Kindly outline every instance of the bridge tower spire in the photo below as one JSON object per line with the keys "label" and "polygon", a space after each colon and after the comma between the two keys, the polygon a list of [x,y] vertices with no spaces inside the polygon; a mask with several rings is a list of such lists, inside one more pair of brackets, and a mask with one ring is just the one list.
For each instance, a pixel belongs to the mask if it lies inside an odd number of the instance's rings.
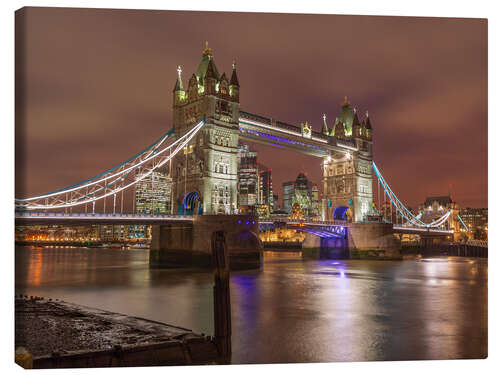
{"label": "bridge tower spire", "polygon": [[328,135],[329,133],[329,131],[326,119],[326,114],[323,114],[323,121],[322,132],[323,134]]}
{"label": "bridge tower spire", "polygon": [[366,111],[366,117],[364,121],[364,134],[367,138],[367,139],[371,140],[372,136],[372,129],[371,122],[369,116],[368,111]]}
{"label": "bridge tower spire", "polygon": [[[174,91],[173,120],[175,138],[180,137],[204,119],[206,123],[182,153],[177,154],[172,164],[173,200],[177,213],[194,214],[233,214],[237,212],[237,149],[239,138],[239,84],[234,63],[231,81],[228,80],[225,73],[219,74],[211,49],[206,42],[197,70],[190,78],[188,87],[181,99],[176,99],[177,91]],[[178,81],[182,87],[179,74]]]}
{"label": "bridge tower spire", "polygon": [[235,100],[239,101],[239,82],[236,71],[236,64],[235,60],[233,60],[232,67],[232,73],[229,88],[231,97],[235,98]]}
{"label": "bridge tower spire", "polygon": [[186,96],[186,92],[184,89],[181,76],[182,71],[181,66],[178,66],[177,71],[178,75],[177,76],[176,83],[173,91],[174,95],[174,105],[179,104],[183,101],[185,96]]}

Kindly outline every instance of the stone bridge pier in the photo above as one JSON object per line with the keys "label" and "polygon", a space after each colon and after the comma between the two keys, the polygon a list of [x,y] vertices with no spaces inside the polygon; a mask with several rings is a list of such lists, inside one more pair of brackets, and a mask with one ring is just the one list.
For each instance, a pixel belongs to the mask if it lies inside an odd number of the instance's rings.
{"label": "stone bridge pier", "polygon": [[262,244],[258,236],[258,220],[256,216],[246,215],[200,215],[194,217],[193,223],[176,223],[157,225],[152,226],[152,238],[150,252],[150,267],[159,268],[192,267],[212,267],[211,240],[213,231],[225,231],[227,249],[229,253],[229,263],[231,269],[251,269],[260,268],[262,260]]}
{"label": "stone bridge pier", "polygon": [[382,223],[348,223],[346,238],[322,238],[308,232],[302,246],[302,253],[304,257],[319,259],[401,259],[401,241],[394,236],[392,224]]}
{"label": "stone bridge pier", "polygon": [[324,238],[311,233],[306,233],[306,237],[302,245],[302,255],[304,258],[323,259],[349,259],[349,251],[347,238]]}

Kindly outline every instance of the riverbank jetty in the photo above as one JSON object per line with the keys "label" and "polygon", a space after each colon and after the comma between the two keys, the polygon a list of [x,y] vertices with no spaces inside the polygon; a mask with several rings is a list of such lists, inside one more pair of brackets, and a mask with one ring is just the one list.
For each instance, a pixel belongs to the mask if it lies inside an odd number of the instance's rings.
{"label": "riverbank jetty", "polygon": [[16,362],[24,367],[37,368],[64,368],[181,365],[217,364],[217,348],[213,338],[192,332],[191,330],[145,319],[83,306],[67,302],[23,295],[15,297],[15,341],[16,353],[23,353],[16,356]]}

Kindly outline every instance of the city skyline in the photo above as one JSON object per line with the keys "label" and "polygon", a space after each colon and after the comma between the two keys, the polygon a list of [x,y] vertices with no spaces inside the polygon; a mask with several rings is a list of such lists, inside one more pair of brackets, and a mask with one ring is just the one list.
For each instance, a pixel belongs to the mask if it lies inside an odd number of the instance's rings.
{"label": "city skyline", "polygon": [[[461,207],[487,207],[487,121],[486,20],[314,15],[233,14],[229,20],[226,13],[157,11],[151,12],[44,8],[29,8],[31,16],[25,39],[28,53],[25,66],[16,66],[20,73],[25,68],[28,79],[17,87],[16,106],[18,117],[16,140],[16,196],[44,193],[95,175],[127,158],[168,130],[172,124],[172,93],[179,65],[188,73],[194,71],[206,39],[214,53],[214,58],[221,72],[230,73],[232,60],[236,59],[241,90],[241,108],[295,124],[308,121],[317,132],[321,130],[323,112],[331,128],[345,95],[361,114],[369,110],[375,137],[374,158],[394,190],[404,192],[400,199],[415,207],[428,196],[451,194]],[[282,197],[281,184],[303,170],[318,185],[321,180],[320,159],[253,144],[262,162],[273,170],[274,190]],[[188,35],[172,35],[183,23],[191,26]],[[253,35],[250,41],[241,42],[250,29]],[[279,30],[271,20],[280,16]],[[266,33],[273,33],[272,43],[266,39]],[[398,35],[390,33],[393,28],[399,29]],[[24,106],[24,117],[18,110]]]}

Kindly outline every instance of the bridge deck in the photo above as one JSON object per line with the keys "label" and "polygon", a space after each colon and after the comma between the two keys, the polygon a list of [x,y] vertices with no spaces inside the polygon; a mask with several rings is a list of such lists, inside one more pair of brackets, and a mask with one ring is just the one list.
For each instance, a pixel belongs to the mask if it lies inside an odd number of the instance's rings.
{"label": "bridge deck", "polygon": [[16,212],[15,217],[16,225],[35,225],[58,224],[71,224],[75,225],[98,224],[133,225],[145,225],[171,223],[187,223],[191,224],[194,220],[193,216],[177,215],[164,215],[142,214],[114,214],[92,213],[67,213],[23,212]]}
{"label": "bridge deck", "polygon": [[[138,225],[144,225],[174,223],[181,223],[192,224],[194,220],[194,216],[180,215],[132,214],[94,213],[66,213],[44,212],[15,212],[15,221],[16,225],[36,225],[59,224],[85,225],[92,224]],[[340,234],[344,234],[345,228],[349,226],[348,222],[338,220],[332,221],[307,221],[275,219],[264,219],[259,221],[259,225],[273,225],[280,223],[293,227],[310,228],[322,233],[325,232]],[[438,236],[448,236],[453,234],[453,230],[448,230],[432,228],[425,228],[393,225],[394,233],[427,235]]]}

